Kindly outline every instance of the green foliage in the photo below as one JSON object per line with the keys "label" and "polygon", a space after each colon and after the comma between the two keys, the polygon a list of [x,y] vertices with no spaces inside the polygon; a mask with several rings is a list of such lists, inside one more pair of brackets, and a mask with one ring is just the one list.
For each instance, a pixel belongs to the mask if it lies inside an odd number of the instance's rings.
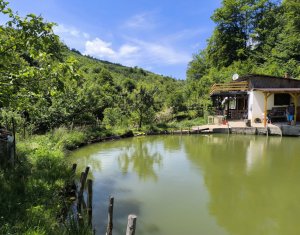
{"label": "green foliage", "polygon": [[54,143],[56,143],[56,147],[59,149],[66,149],[71,150],[76,148],[81,145],[81,144],[86,142],[87,138],[86,134],[81,130],[77,130],[77,129],[70,131],[65,128],[61,127],[59,128],[54,130],[54,131],[51,135],[51,141]]}
{"label": "green foliage", "polygon": [[141,128],[143,124],[148,124],[152,122],[153,121],[155,112],[154,111],[154,98],[155,90],[148,90],[145,88],[141,86],[133,92],[132,96],[133,104],[132,106],[133,108],[131,116],[132,119],[135,124],[138,125],[138,128]]}
{"label": "green foliage", "polygon": [[104,115],[103,124],[109,129],[113,127],[120,126],[122,123],[122,113],[120,108],[106,108],[104,111]]}
{"label": "green foliage", "polygon": [[0,234],[56,234],[56,230],[60,227],[56,218],[61,209],[62,196],[61,192],[65,185],[66,181],[70,178],[70,174],[63,158],[63,153],[59,150],[51,148],[54,146],[48,143],[49,138],[38,138],[29,140],[18,145],[18,155],[20,163],[13,169],[0,169],[0,186],[1,190],[0,203]]}
{"label": "green foliage", "polygon": [[274,76],[282,76],[286,73],[295,78],[300,79],[300,41],[299,37],[300,29],[300,5],[299,1],[291,0],[282,1],[272,0],[223,0],[221,7],[215,10],[212,18],[216,24],[214,32],[210,39],[206,48],[198,54],[194,55],[193,59],[189,64],[187,72],[187,81],[186,94],[189,106],[201,106],[205,108],[209,106],[209,89],[215,83],[228,82],[234,73],[242,74],[262,74]]}

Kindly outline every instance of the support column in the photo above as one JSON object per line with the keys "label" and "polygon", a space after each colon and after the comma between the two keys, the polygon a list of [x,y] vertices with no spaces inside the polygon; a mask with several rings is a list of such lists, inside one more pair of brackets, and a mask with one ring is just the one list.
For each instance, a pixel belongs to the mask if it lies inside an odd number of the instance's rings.
{"label": "support column", "polygon": [[262,93],[264,94],[264,123],[263,121],[264,127],[266,127],[267,121],[267,103],[268,97],[272,94],[267,92],[266,92]]}

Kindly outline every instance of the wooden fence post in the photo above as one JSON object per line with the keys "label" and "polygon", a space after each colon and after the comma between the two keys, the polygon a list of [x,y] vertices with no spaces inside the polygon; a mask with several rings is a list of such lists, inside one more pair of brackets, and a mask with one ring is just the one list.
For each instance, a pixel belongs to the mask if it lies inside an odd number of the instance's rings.
{"label": "wooden fence post", "polygon": [[82,172],[81,175],[81,185],[79,193],[79,197],[82,197],[83,193],[86,180],[88,175],[89,169],[89,167],[86,167],[85,172]]}
{"label": "wooden fence post", "polygon": [[72,166],[72,175],[75,175],[77,167],[77,164],[75,162]]}
{"label": "wooden fence post", "polygon": [[113,223],[113,209],[114,201],[114,197],[111,196],[110,198],[108,212],[108,223],[107,228],[106,235],[112,235]]}
{"label": "wooden fence post", "polygon": [[88,225],[91,226],[92,226],[92,208],[93,192],[93,182],[90,178],[87,182],[88,190],[87,206],[88,214]]}
{"label": "wooden fence post", "polygon": [[135,215],[129,215],[128,218],[128,222],[126,231],[126,235],[134,235],[135,233],[136,228],[136,224],[137,216]]}
{"label": "wooden fence post", "polygon": [[81,193],[80,194],[82,186],[84,177],[84,172],[82,172],[81,174],[80,183],[81,181],[81,186],[80,190],[78,194],[78,202],[77,207],[78,215],[81,216],[81,207],[83,199],[83,197]]}

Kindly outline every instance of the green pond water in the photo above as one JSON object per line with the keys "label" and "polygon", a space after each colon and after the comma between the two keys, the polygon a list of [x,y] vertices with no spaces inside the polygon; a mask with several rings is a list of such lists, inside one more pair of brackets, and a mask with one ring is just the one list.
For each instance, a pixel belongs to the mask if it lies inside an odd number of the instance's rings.
{"label": "green pond water", "polygon": [[75,162],[79,164],[78,169],[79,173],[88,165],[92,167],[90,177],[94,180],[93,205],[93,223],[96,229],[96,234],[104,234],[107,221],[108,198],[112,194],[115,198],[113,235],[125,234],[128,214],[133,213],[137,215],[137,235],[149,234],[176,235],[279,235],[300,235],[300,138],[254,136],[224,135],[193,135],[191,136],[166,136],[138,137],[91,145],[73,152],[69,158],[70,162]]}

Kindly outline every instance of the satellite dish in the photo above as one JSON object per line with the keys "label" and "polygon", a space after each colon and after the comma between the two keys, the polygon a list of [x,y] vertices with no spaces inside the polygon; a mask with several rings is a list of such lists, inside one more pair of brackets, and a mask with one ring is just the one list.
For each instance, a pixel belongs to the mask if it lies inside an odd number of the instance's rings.
{"label": "satellite dish", "polygon": [[236,72],[234,75],[233,73],[232,80],[236,80],[240,77],[239,76]]}

